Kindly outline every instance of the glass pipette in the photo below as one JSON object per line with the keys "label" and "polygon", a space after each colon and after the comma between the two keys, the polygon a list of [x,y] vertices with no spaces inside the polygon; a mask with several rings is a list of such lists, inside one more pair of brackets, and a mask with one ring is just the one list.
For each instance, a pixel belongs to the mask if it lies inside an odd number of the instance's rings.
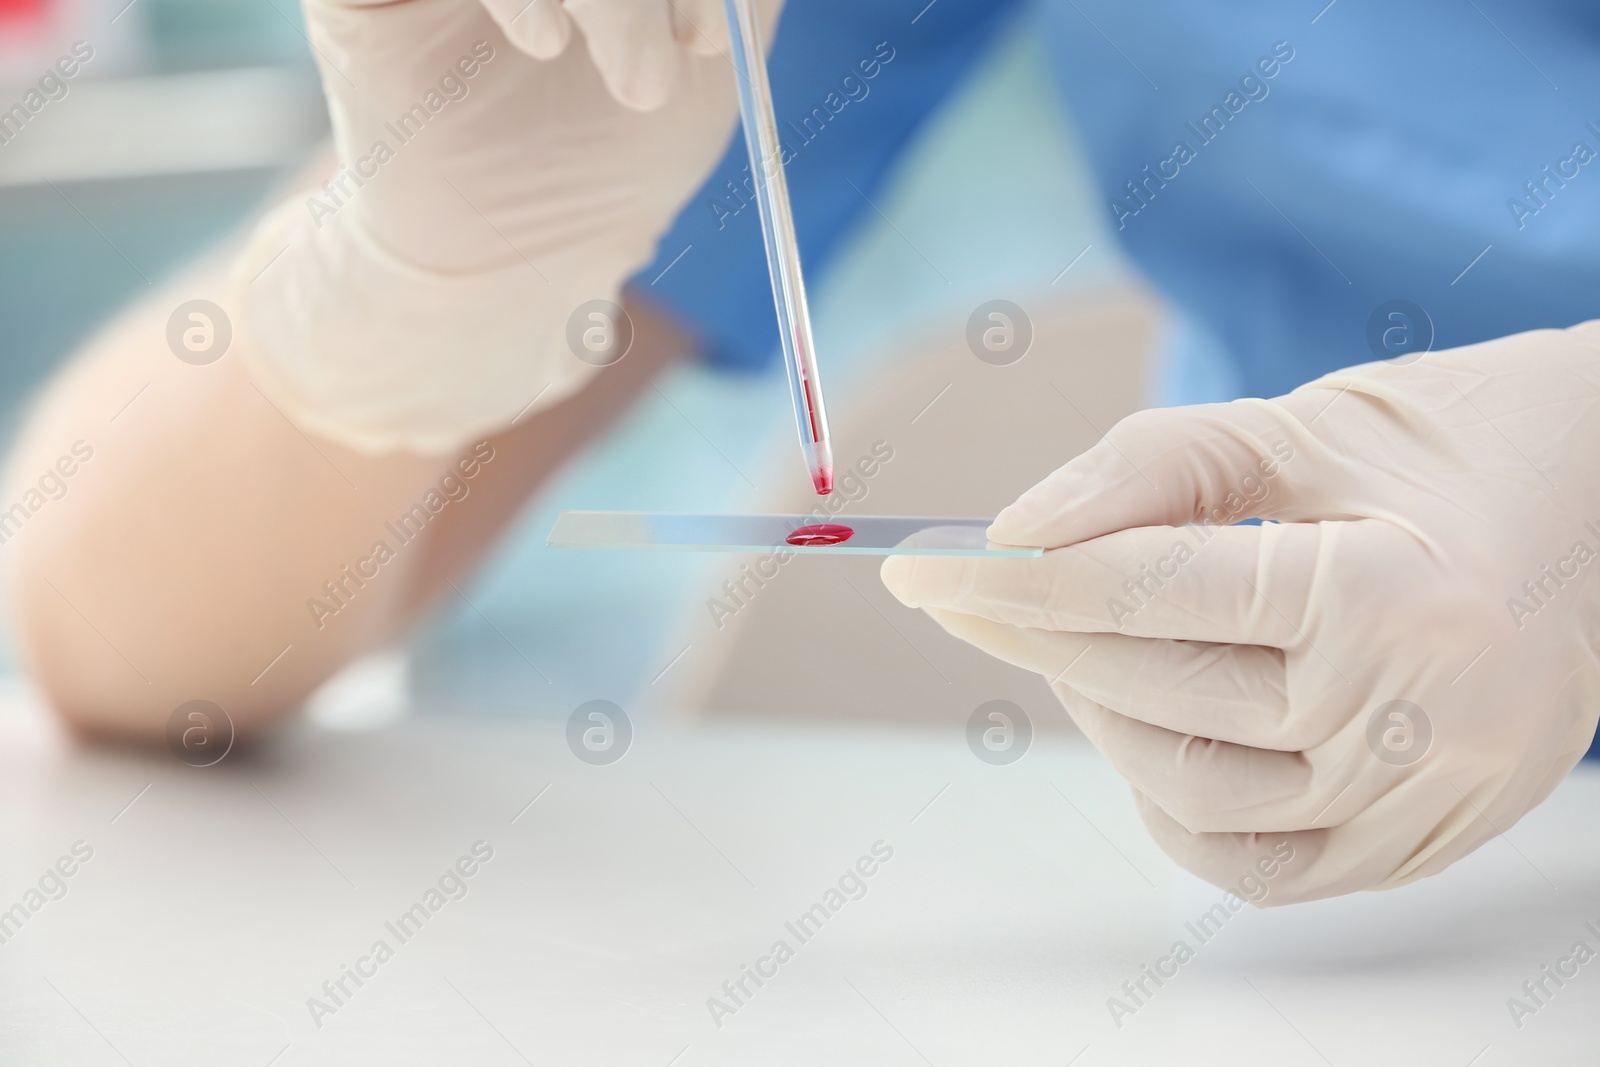
{"label": "glass pipette", "polygon": [[802,451],[816,492],[823,496],[832,492],[833,462],[828,426],[820,385],[802,270],[784,173],[760,27],[751,0],[724,0],[730,33],[744,135],[749,156],[783,348]]}

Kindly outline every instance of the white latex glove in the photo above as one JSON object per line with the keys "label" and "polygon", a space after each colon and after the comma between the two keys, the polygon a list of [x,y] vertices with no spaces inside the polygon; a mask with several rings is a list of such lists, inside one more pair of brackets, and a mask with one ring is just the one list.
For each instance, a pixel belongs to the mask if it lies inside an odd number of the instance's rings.
{"label": "white latex glove", "polygon": [[[1219,886],[1229,886],[1283,839],[1295,850],[1274,881],[1268,902],[1281,903],[1398,885],[1439,871],[1505,830],[1549,794],[1589,746],[1600,708],[1600,452],[1600,321],[1562,331],[1542,330],[1424,356],[1409,365],[1369,364],[1338,372],[1276,399],[1139,412],[1019,499],[989,529],[993,541],[1056,548],[1038,559],[889,558],[884,582],[905,604],[925,608],[952,633],[1047,678],[1087,736],[1131,783],[1149,832],[1178,863]],[[1256,516],[1276,523],[1204,526]]]}
{"label": "white latex glove", "polygon": [[510,42],[527,54],[544,60],[560,54],[568,47],[575,24],[584,35],[591,59],[615,99],[643,111],[658,107],[670,97],[680,72],[682,51],[700,57],[729,52],[729,33],[721,0],[481,0]]}
{"label": "white latex glove", "polygon": [[[727,34],[719,3],[647,0],[305,0],[307,26],[329,101],[341,174],[312,200],[293,199],[266,217],[235,266],[240,346],[257,386],[302,426],[361,451],[446,452],[506,426],[538,398],[537,411],[578,389],[595,370],[569,343],[569,321],[581,331],[606,323],[578,309],[592,300],[617,301],[622,282],[653,257],[658,239],[727,145],[738,106],[731,62],[713,49]],[[573,24],[585,35],[589,48],[566,47]],[[776,5],[768,3],[762,21],[772,27]]]}

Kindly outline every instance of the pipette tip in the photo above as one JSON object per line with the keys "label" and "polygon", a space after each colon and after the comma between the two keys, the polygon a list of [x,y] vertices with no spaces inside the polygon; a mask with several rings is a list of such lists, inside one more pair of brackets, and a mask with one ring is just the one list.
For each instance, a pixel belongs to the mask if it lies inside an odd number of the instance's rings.
{"label": "pipette tip", "polygon": [[833,472],[831,467],[818,468],[811,470],[811,476],[816,493],[820,496],[826,496],[832,493],[833,487]]}

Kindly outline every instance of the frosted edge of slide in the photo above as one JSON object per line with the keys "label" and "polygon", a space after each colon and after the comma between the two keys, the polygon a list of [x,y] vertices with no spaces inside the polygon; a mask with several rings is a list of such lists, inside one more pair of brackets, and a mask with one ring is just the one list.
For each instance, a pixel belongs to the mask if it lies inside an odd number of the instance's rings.
{"label": "frosted edge of slide", "polygon": [[560,513],[545,544],[554,549],[758,553],[784,550],[800,554],[969,556],[978,557],[1039,557],[1045,552],[1041,548],[990,545],[982,535],[991,519],[906,516],[842,516],[838,518],[857,532],[848,542],[829,546],[794,546],[784,540],[797,527],[822,521],[812,514],[719,515],[571,510]]}

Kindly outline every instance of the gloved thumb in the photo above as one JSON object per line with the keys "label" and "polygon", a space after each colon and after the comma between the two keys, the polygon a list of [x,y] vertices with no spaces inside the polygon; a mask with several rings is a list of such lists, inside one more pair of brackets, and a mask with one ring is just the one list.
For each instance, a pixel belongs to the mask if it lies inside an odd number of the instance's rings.
{"label": "gloved thumb", "polygon": [[1273,401],[1252,399],[1220,404],[1142,410],[1120,421],[1094,446],[1052,473],[1000,513],[988,530],[990,540],[1005,544],[1054,548],[1137,527],[1204,523],[1227,524],[1254,517],[1277,517],[1286,499],[1282,469],[1306,448],[1311,438],[1300,421]]}

